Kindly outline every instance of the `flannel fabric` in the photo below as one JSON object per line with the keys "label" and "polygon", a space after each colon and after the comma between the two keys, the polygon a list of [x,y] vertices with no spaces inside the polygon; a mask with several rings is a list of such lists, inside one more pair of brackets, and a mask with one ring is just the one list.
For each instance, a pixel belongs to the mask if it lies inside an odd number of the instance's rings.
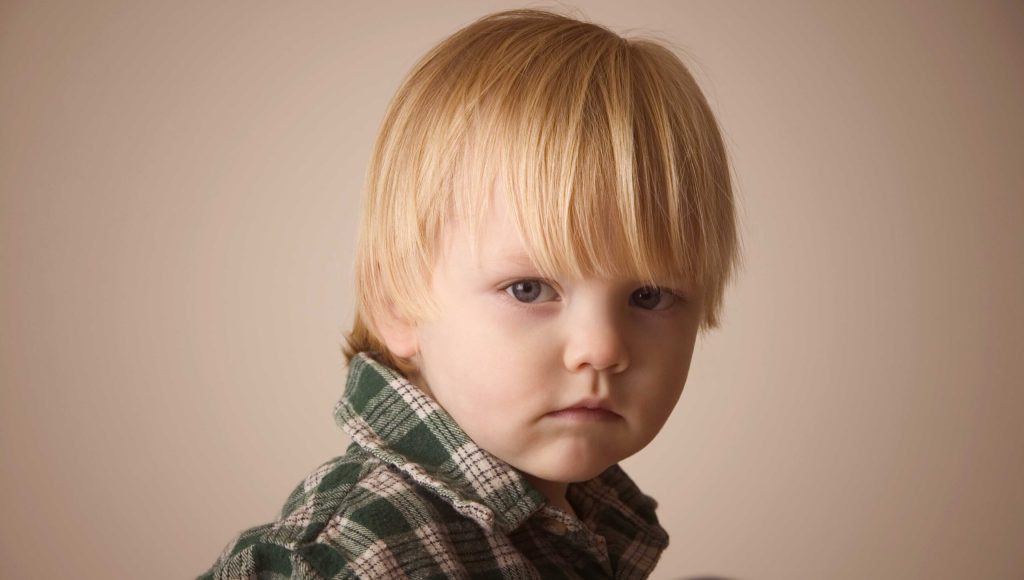
{"label": "flannel fabric", "polygon": [[335,419],[352,440],[345,454],[323,463],[295,487],[276,521],[244,530],[224,550],[200,580],[252,578],[317,580],[417,578],[502,578],[513,579],[584,578],[645,578],[651,573],[669,539],[655,516],[656,501],[642,493],[617,464],[589,481],[569,484],[567,494],[579,518],[552,506],[516,469],[475,445],[440,406],[394,370],[376,361],[369,353],[360,353],[350,362],[344,395],[335,408]]}

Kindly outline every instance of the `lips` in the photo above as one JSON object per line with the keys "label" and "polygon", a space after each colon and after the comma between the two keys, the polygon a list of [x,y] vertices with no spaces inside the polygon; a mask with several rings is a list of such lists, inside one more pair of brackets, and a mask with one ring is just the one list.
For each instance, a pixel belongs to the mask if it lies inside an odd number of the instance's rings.
{"label": "lips", "polygon": [[619,414],[611,410],[611,406],[606,400],[590,399],[586,399],[573,405],[548,414],[549,416],[563,419],[579,421],[606,421],[622,418]]}

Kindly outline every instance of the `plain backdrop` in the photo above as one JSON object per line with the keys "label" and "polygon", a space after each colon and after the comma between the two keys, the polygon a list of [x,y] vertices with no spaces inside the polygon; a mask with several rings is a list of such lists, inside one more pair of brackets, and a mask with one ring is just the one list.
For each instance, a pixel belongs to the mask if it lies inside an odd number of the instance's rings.
{"label": "plain backdrop", "polygon": [[739,579],[1024,578],[1024,4],[1017,2],[812,2],[511,2],[7,1],[0,3],[0,559],[3,578],[187,578],[200,574],[241,529],[272,520],[299,479],[348,445],[331,412],[344,383],[341,337],[353,318],[352,255],[364,173],[382,113],[402,77],[428,48],[463,25],[494,10],[528,6],[570,11],[621,32],[653,35],[672,42],[697,77],[720,119],[734,167],[747,267],[727,296],[723,328],[700,341],[681,403],[657,440],[623,466],[657,500],[672,542],[653,578],[671,579],[713,575]]}

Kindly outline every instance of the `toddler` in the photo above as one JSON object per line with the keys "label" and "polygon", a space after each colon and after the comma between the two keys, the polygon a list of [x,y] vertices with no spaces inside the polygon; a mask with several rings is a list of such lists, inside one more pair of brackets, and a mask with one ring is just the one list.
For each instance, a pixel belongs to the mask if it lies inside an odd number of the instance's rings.
{"label": "toddler", "polygon": [[201,578],[646,578],[669,541],[655,514],[656,505],[617,464],[653,441],[683,392],[697,333],[718,327],[723,293],[737,266],[738,246],[729,164],[715,118],[691,74],[670,50],[651,40],[623,38],[603,27],[545,11],[522,9],[484,16],[440,43],[416,64],[389,105],[368,169],[356,261],[357,313],[344,350],[348,366],[344,395],[335,408],[336,421],[352,440],[345,454],[321,465],[296,486],[276,521],[242,531]]}

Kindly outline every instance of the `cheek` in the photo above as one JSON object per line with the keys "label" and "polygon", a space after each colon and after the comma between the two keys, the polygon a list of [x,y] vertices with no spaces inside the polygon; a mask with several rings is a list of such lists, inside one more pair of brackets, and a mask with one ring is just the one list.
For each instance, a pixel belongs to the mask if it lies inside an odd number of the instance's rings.
{"label": "cheek", "polygon": [[444,325],[426,328],[421,338],[431,381],[437,397],[451,412],[473,417],[479,414],[489,414],[484,410],[502,409],[505,414],[532,410],[531,402],[545,396],[539,389],[551,384],[553,364],[558,363],[557,349],[539,317],[517,312],[505,305],[465,303],[461,315],[449,317]]}
{"label": "cheek", "polygon": [[554,317],[544,317],[531,314],[513,313],[502,316],[503,322],[494,339],[496,343],[502,345],[501,350],[495,357],[494,365],[505,369],[505,376],[509,378],[516,377],[514,389],[527,395],[534,395],[537,391],[555,388],[564,383],[566,371],[564,364],[564,345],[560,338],[562,334]]}
{"label": "cheek", "polygon": [[659,425],[668,418],[678,401],[684,389],[692,359],[694,341],[692,336],[685,334],[676,337],[672,340],[662,340],[648,344],[644,356],[643,367],[647,377],[645,383],[650,386],[636,393],[649,419]]}

